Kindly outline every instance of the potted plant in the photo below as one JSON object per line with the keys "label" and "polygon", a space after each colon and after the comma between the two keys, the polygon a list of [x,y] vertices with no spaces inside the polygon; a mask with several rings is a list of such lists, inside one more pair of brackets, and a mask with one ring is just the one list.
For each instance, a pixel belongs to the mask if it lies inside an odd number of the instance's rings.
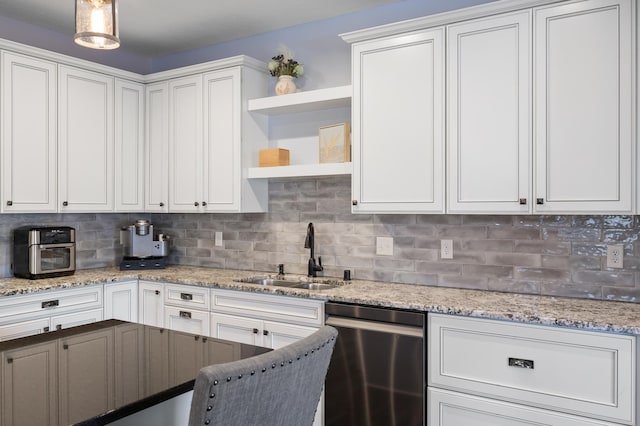
{"label": "potted plant", "polygon": [[272,76],[278,77],[278,82],[275,88],[277,95],[282,95],[290,93],[295,93],[297,89],[293,79],[302,75],[304,71],[303,65],[298,62],[291,57],[285,54],[280,54],[273,57],[268,65],[269,71]]}

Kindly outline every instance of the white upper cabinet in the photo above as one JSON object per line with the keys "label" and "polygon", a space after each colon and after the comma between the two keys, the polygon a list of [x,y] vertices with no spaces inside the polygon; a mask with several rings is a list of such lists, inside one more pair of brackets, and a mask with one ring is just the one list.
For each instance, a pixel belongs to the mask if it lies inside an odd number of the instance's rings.
{"label": "white upper cabinet", "polygon": [[61,212],[108,212],[114,210],[114,141],[113,136],[114,78],[105,75],[60,65],[59,70],[59,106],[58,110],[59,124],[59,208]]}
{"label": "white upper cabinet", "polygon": [[169,81],[169,180],[169,210],[173,212],[199,212],[202,201],[203,168],[204,162],[203,154],[202,99],[202,75],[197,75],[174,79]]}
{"label": "white upper cabinet", "polygon": [[443,213],[445,208],[444,197],[444,29],[438,28],[357,43],[352,46],[353,68],[352,130],[353,175],[352,180],[353,213]]}
{"label": "white upper cabinet", "polygon": [[452,25],[447,28],[447,98],[448,102],[447,141],[448,213],[504,213],[517,214],[530,213],[532,204],[530,196],[531,178],[531,63],[530,10],[511,14],[499,15]]}
{"label": "white upper cabinet", "polygon": [[2,52],[2,187],[2,212],[53,212],[57,211],[56,192],[57,187],[56,174],[56,124],[57,120],[56,91],[56,64],[34,58],[6,52]]}
{"label": "white upper cabinet", "polygon": [[263,72],[248,68],[234,67],[204,74],[204,174],[202,206],[205,211],[214,212],[265,212],[268,207],[268,183],[264,181],[249,180],[247,167],[257,161],[259,150],[267,147],[266,117],[250,114],[247,110],[248,99],[266,92],[266,80]]}
{"label": "white upper cabinet", "polygon": [[219,211],[239,211],[240,207],[241,159],[241,118],[239,113],[241,109],[241,71],[238,67],[233,69],[216,71],[204,75],[204,152],[205,170],[204,187],[202,203],[206,210]]}
{"label": "white upper cabinet", "polygon": [[115,211],[144,211],[144,193],[145,189],[144,178],[144,86],[141,84],[117,79],[115,83]]}
{"label": "white upper cabinet", "polygon": [[168,110],[169,106],[168,99],[168,82],[161,82],[146,85],[146,116],[145,125],[146,129],[145,138],[145,210],[149,212],[167,212],[169,196],[168,183],[169,183],[168,162],[169,149],[168,142],[169,129]]}
{"label": "white upper cabinet", "polygon": [[633,170],[633,104],[635,100],[632,70],[634,59],[632,0],[588,0],[578,2],[534,9],[535,117],[535,213],[566,213],[581,212],[614,214],[632,212]]}

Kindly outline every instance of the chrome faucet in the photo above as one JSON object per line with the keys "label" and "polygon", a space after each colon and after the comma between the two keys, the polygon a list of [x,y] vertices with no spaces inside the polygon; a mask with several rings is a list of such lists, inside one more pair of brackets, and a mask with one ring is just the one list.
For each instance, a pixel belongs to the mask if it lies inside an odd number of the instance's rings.
{"label": "chrome faucet", "polygon": [[323,268],[320,255],[318,258],[318,264],[316,264],[314,253],[314,230],[313,223],[309,223],[307,228],[307,232],[304,247],[310,249],[310,257],[308,263],[308,277],[316,277],[318,272],[323,270]]}

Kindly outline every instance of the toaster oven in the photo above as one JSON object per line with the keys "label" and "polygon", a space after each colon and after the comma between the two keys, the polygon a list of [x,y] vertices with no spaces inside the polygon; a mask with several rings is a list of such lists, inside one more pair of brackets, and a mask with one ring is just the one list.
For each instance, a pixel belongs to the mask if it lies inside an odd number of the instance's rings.
{"label": "toaster oven", "polygon": [[63,226],[24,226],[14,230],[13,241],[13,273],[17,277],[33,279],[72,275],[75,271],[76,256],[75,249],[75,228]]}

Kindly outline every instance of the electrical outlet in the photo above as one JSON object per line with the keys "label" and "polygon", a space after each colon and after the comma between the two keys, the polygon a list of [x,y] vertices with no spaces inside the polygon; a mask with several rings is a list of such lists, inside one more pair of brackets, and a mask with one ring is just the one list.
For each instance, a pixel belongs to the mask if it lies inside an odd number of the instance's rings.
{"label": "electrical outlet", "polygon": [[393,256],[393,237],[376,237],[376,254],[378,255]]}
{"label": "electrical outlet", "polygon": [[441,240],[441,258],[444,259],[453,259],[453,241],[451,240]]}
{"label": "electrical outlet", "polygon": [[218,247],[222,247],[223,245],[223,232],[219,231],[216,231],[214,237],[214,241],[215,241],[214,245]]}
{"label": "electrical outlet", "polygon": [[624,246],[622,245],[607,245],[607,251],[606,266],[609,268],[623,268]]}

